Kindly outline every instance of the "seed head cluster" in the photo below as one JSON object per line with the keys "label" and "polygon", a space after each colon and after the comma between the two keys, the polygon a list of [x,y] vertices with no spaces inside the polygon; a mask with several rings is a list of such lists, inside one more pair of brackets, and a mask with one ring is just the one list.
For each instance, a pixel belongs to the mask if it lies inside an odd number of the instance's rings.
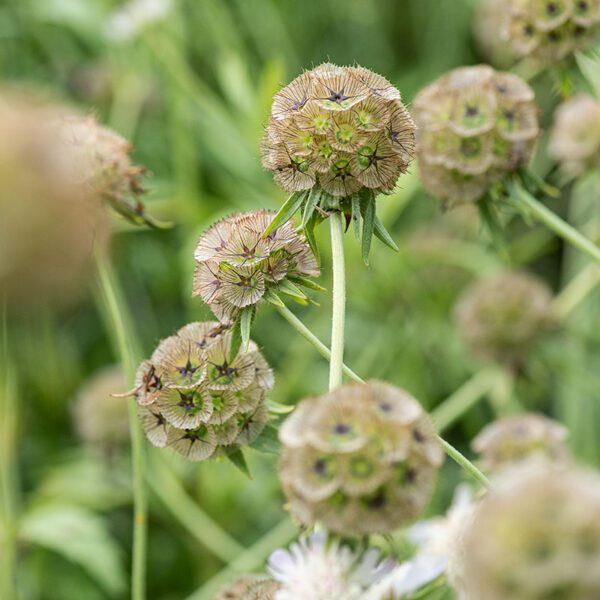
{"label": "seed head cluster", "polygon": [[478,201],[488,190],[490,185],[529,161],[538,132],[538,112],[532,89],[516,75],[497,71],[485,65],[454,69],[422,90],[414,100],[413,115],[418,126],[417,149],[421,175],[425,188],[432,194],[450,204]]}
{"label": "seed head cluster", "polygon": [[263,297],[268,289],[277,289],[285,279],[301,283],[303,277],[317,277],[320,273],[316,259],[304,237],[295,232],[292,224],[288,222],[264,236],[264,232],[275,216],[273,211],[257,210],[244,213],[235,213],[216,223],[201,235],[195,251],[196,267],[194,276],[193,295],[200,295],[220,321],[233,321],[241,309],[257,304]]}
{"label": "seed head cluster", "polygon": [[163,340],[149,359],[143,362],[137,371],[135,392],[141,424],[150,442],[157,447],[170,447],[190,460],[205,460],[218,453],[229,453],[239,446],[251,444],[262,431],[269,418],[264,396],[274,383],[272,371],[256,346],[251,342],[247,351],[240,350],[235,358],[230,357],[231,334],[216,322],[199,322],[186,325],[174,335]]}
{"label": "seed head cluster", "polygon": [[306,190],[318,185],[328,194],[339,197],[349,196],[363,188],[386,192],[393,189],[400,174],[406,171],[414,155],[415,126],[401,99],[400,92],[384,77],[362,67],[339,67],[328,62],[300,75],[274,96],[271,114],[261,144],[262,165],[273,173],[277,184],[287,192]]}
{"label": "seed head cluster", "polygon": [[515,271],[501,273],[478,281],[468,288],[459,299],[455,309],[456,323],[461,335],[476,355],[503,363],[509,366],[517,364],[524,356],[529,346],[539,338],[551,325],[551,291],[543,281],[528,273]]}
{"label": "seed head cluster", "polygon": [[570,467],[525,464],[505,473],[483,500],[468,525],[464,540],[464,566],[462,570],[468,598],[491,600],[521,599],[526,600],[590,600],[600,597],[600,481],[599,475]]}
{"label": "seed head cluster", "polygon": [[255,575],[245,575],[221,592],[216,600],[275,600],[275,594],[279,588],[279,584],[272,579],[263,576]]}
{"label": "seed head cluster", "polygon": [[414,520],[423,509],[432,492],[438,468],[443,460],[443,453],[431,422],[419,403],[406,392],[386,383],[371,381],[366,383],[345,385],[322,396],[303,400],[279,430],[283,448],[280,469],[280,477],[292,514],[301,524],[310,526],[318,521],[331,531],[342,534],[357,534],[387,533]]}

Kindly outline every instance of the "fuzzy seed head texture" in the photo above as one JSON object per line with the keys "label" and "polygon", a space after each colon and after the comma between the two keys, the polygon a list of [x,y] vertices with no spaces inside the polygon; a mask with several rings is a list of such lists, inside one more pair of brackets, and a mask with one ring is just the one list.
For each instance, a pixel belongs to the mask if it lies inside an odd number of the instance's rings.
{"label": "fuzzy seed head texture", "polygon": [[347,197],[365,188],[380,192],[392,192],[400,175],[406,171],[414,156],[415,126],[409,113],[401,100],[400,92],[384,77],[362,67],[340,67],[327,62],[309,71],[303,73],[274,95],[270,117],[261,142],[262,165],[273,174],[276,182],[284,191],[292,193],[318,186],[330,196]]}
{"label": "fuzzy seed head texture", "polygon": [[283,424],[279,434],[283,447],[279,474],[292,516],[303,525],[310,526],[318,522],[333,532],[346,535],[363,535],[389,532],[416,519],[431,496],[439,467],[443,461],[444,455],[431,421],[418,402],[403,390],[379,381],[348,384],[321,396],[303,400]]}
{"label": "fuzzy seed head texture", "polygon": [[241,349],[232,361],[230,354],[231,332],[216,322],[197,322],[186,325],[174,335],[163,340],[148,360],[141,363],[136,374],[135,391],[141,425],[151,443],[160,448],[169,447],[190,460],[198,461],[233,452],[243,445],[249,445],[260,435],[268,420],[266,394],[274,385],[273,373],[256,345],[251,341],[247,350]]}
{"label": "fuzzy seed head texture", "polygon": [[509,173],[528,163],[539,133],[538,108],[534,99],[534,93],[527,83],[514,74],[497,71],[485,64],[454,69],[423,89],[414,100],[412,111],[417,125],[417,152],[423,185],[433,195],[449,205],[476,201],[483,197],[491,185]]}
{"label": "fuzzy seed head texture", "polygon": [[258,575],[244,575],[235,582],[222,591],[216,600],[275,600],[275,593],[279,588],[279,584],[275,581],[266,577]]}

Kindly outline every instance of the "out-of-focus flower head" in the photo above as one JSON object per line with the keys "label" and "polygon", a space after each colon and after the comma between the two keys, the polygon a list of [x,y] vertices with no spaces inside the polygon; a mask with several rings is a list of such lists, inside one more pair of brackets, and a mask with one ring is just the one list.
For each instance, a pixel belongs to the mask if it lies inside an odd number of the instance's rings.
{"label": "out-of-focus flower head", "polygon": [[329,195],[337,197],[348,197],[364,188],[380,192],[392,191],[401,173],[405,172],[414,155],[414,123],[402,102],[400,92],[384,77],[362,67],[339,67],[328,62],[300,75],[274,96],[271,114],[261,145],[262,162],[264,167],[272,172],[278,185],[288,192],[297,192],[318,186]]}
{"label": "out-of-focus flower head", "polygon": [[26,311],[42,304],[46,306],[67,301],[84,289],[94,242],[101,247],[106,236],[106,225],[97,194],[92,190],[84,189],[73,180],[67,167],[78,162],[77,152],[62,145],[52,125],[68,111],[63,107],[41,103],[35,99],[35,95],[0,90],[0,296],[5,296],[11,311]]}
{"label": "out-of-focus flower head", "polygon": [[244,213],[235,213],[216,223],[203,233],[198,241],[195,252],[196,268],[194,276],[193,295],[200,295],[220,321],[233,322],[239,315],[241,310],[255,306],[269,290],[291,293],[295,299],[305,302],[309,300],[295,284],[316,287],[308,278],[319,276],[320,271],[314,254],[303,236],[295,232],[289,221],[264,236],[265,231],[276,215],[272,211],[258,210]]}
{"label": "out-of-focus flower head", "polygon": [[532,89],[516,75],[497,71],[486,65],[456,68],[422,90],[414,100],[413,115],[418,126],[417,139],[417,151],[423,184],[430,193],[449,204],[477,201],[484,196],[494,182],[500,181],[505,175],[528,163],[539,132],[537,107]]}
{"label": "out-of-focus flower head", "polygon": [[82,387],[78,392],[76,402],[74,406],[74,418],[77,431],[83,441],[93,446],[108,450],[114,447],[129,442],[129,425],[127,401],[121,397],[112,396],[116,390],[124,389],[125,380],[122,370],[119,366],[109,366],[94,374]]}
{"label": "out-of-focus flower head", "polygon": [[189,323],[172,336],[162,341],[149,359],[141,364],[137,372],[134,392],[138,403],[138,412],[143,428],[152,445],[163,448],[169,446],[190,460],[206,460],[214,455],[231,454],[241,446],[251,444],[263,430],[268,420],[268,413],[265,400],[266,392],[272,388],[274,381],[272,371],[255,344],[251,341],[247,350],[240,349],[235,356],[231,356],[231,333],[217,322]]}
{"label": "out-of-focus flower head", "polygon": [[473,441],[472,446],[473,450],[480,454],[483,468],[488,471],[494,471],[536,456],[557,462],[570,460],[570,453],[566,445],[568,431],[566,427],[560,423],[541,414],[533,413],[527,413],[508,416],[498,419],[485,427]]}
{"label": "out-of-focus flower head", "polygon": [[244,575],[235,582],[222,591],[217,600],[275,600],[275,593],[279,588],[279,584],[275,581],[266,577],[257,575]]}
{"label": "out-of-focus flower head", "polygon": [[503,272],[476,282],[465,291],[458,301],[455,311],[456,322],[460,333],[475,354],[510,365],[517,363],[525,356],[528,348],[543,333],[548,330],[551,323],[551,291],[545,283],[533,275],[523,272]]}
{"label": "out-of-focus flower head", "polygon": [[598,473],[567,466],[534,463],[522,464],[504,472],[478,506],[465,534],[463,575],[468,599],[505,600],[516,598],[533,599],[589,600],[600,597],[600,479]]}
{"label": "out-of-focus flower head", "polygon": [[481,0],[477,5],[473,29],[476,43],[484,57],[486,62],[496,67],[503,68],[509,68],[514,61],[515,54],[507,40],[504,39],[501,33],[506,12],[506,0]]}
{"label": "out-of-focus flower head", "polygon": [[351,534],[387,533],[414,520],[423,509],[433,490],[438,469],[443,461],[444,455],[430,419],[419,403],[406,392],[383,382],[371,381],[366,383],[345,385],[322,396],[303,400],[282,426],[279,433],[283,448],[280,469],[280,476],[292,515],[301,523],[309,526],[318,521],[334,533]]}
{"label": "out-of-focus flower head", "polygon": [[516,54],[522,57],[528,56],[545,65],[551,65],[564,59],[576,51],[590,47],[597,41],[600,31],[600,0],[507,0],[501,3],[504,13],[499,29],[502,37],[509,43]]}
{"label": "out-of-focus flower head", "polygon": [[329,538],[325,531],[320,530],[292,545],[290,550],[277,550],[270,555],[268,563],[270,573],[280,584],[280,589],[275,593],[274,600],[361,600],[365,598],[366,590],[378,582],[395,567],[395,563],[392,559],[381,560],[378,549],[370,549],[361,556],[347,546]]}
{"label": "out-of-focus flower head", "polygon": [[584,94],[580,94],[568,100],[559,106],[556,111],[549,144],[549,154],[559,162],[566,174],[576,177],[580,175],[588,169],[600,169],[600,102],[591,96]]}

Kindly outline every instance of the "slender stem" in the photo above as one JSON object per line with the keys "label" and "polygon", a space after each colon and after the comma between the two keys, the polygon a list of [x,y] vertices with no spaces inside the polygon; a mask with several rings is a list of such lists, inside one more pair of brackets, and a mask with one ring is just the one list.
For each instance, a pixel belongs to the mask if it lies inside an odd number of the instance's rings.
{"label": "slender stem", "polygon": [[333,292],[333,304],[331,338],[331,351],[329,385],[330,391],[342,384],[342,376],[344,344],[345,301],[346,297],[343,237],[343,222],[341,213],[337,212],[329,216],[332,252]]}
{"label": "slender stem", "polygon": [[589,264],[569,281],[569,282],[554,299],[552,306],[552,312],[555,318],[559,320],[563,320],[600,284],[600,269],[595,265]]}
{"label": "slender stem", "polygon": [[544,224],[560,237],[585,254],[600,265],[600,248],[595,244],[533,197],[529,192],[516,182],[513,181],[508,183],[508,188],[515,198],[516,201],[523,205],[528,209],[528,213]]}
{"label": "slender stem", "polygon": [[[146,596],[146,583],[147,505],[144,475],[145,467],[144,438],[138,421],[135,400],[129,400],[129,408],[130,429],[132,448],[132,468],[134,509],[131,592],[132,600],[144,600]],[[109,262],[101,250],[96,249],[95,256],[99,281],[108,314],[116,340],[116,344],[122,366],[126,379],[132,384],[135,374],[135,367],[132,336],[128,331],[124,315],[125,311],[121,309],[119,296]]]}
{"label": "slender stem", "polygon": [[474,479],[480,483],[486,488],[490,488],[490,482],[486,476],[470,461],[455,448],[438,435],[438,438],[447,455],[451,458],[466,472]]}

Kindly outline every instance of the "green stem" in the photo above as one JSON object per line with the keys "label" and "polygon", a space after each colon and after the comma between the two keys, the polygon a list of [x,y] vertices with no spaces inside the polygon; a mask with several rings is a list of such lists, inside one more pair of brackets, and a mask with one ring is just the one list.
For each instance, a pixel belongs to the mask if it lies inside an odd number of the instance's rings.
{"label": "green stem", "polygon": [[455,448],[438,435],[438,439],[447,455],[451,458],[468,474],[475,480],[482,484],[486,488],[490,488],[490,482],[486,476],[470,461]]}
{"label": "green stem", "polygon": [[527,212],[533,216],[539,221],[545,225],[560,237],[585,254],[600,265],[600,248],[574,228],[550,210],[536,199],[517,182],[512,181],[507,184],[509,190],[517,202],[527,208]]}
{"label": "green stem", "polygon": [[564,320],[600,283],[600,269],[595,265],[589,264],[574,277],[568,283],[553,300],[552,309],[552,313],[557,320]]}
{"label": "green stem", "polygon": [[[134,510],[133,533],[131,594],[132,600],[145,600],[146,594],[147,503],[144,476],[145,467],[144,440],[137,416],[136,403],[133,399],[129,401],[130,430],[132,447],[132,467]],[[125,377],[132,384],[135,376],[135,364],[132,335],[128,331],[124,315],[125,311],[121,309],[120,302],[115,280],[109,262],[101,250],[96,249],[95,256],[99,282],[114,335],[119,356]]]}
{"label": "green stem", "polygon": [[346,297],[343,237],[343,221],[341,212],[335,212],[330,217],[330,227],[332,254],[333,288],[333,304],[331,338],[331,352],[329,382],[329,390],[335,389],[342,384],[342,377],[344,342],[345,302]]}

